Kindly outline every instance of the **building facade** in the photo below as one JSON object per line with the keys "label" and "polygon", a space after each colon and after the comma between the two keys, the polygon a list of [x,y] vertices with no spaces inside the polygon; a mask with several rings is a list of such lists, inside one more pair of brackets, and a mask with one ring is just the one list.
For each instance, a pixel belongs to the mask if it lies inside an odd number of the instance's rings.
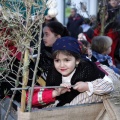
{"label": "building facade", "polygon": [[[67,21],[68,13],[65,12],[71,11],[68,9],[74,7],[78,8],[77,9],[77,12],[83,16],[84,17],[90,17],[92,15],[96,15],[97,13],[98,0],[56,0],[58,4],[57,5],[58,13],[57,17],[58,21],[59,21],[65,25]],[[86,7],[86,11],[84,10],[83,10],[81,5],[84,5]]]}

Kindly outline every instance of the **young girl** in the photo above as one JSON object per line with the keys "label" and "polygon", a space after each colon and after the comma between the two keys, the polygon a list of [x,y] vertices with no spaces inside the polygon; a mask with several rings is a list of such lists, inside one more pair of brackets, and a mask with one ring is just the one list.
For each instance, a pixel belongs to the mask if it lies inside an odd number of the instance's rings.
{"label": "young girl", "polygon": [[106,65],[112,69],[117,73],[120,74],[120,70],[114,66],[112,59],[113,58],[108,55],[111,51],[112,39],[110,37],[106,36],[96,36],[98,37],[94,37],[91,44],[92,46],[92,51],[93,49],[92,54],[93,52],[92,56],[93,54],[92,59],[92,61],[95,62],[100,62],[102,64]]}
{"label": "young girl", "polygon": [[[41,68],[43,72],[42,72],[44,75],[44,79],[46,79],[46,76],[49,68],[53,62],[52,55],[52,47],[54,43],[56,40],[57,39],[64,36],[69,36],[69,33],[65,26],[63,26],[60,22],[54,21],[52,21],[48,23],[44,26],[43,31],[43,35],[44,33],[43,38],[43,42],[41,48],[41,56],[39,64],[39,68]],[[38,75],[41,76],[41,70],[38,70]]]}
{"label": "young girl", "polygon": [[54,22],[50,22],[44,26],[43,31],[44,37],[43,35],[43,40],[46,47],[52,47],[52,46],[56,40],[58,38],[66,36],[69,36],[69,33],[66,27],[64,26],[59,22],[52,21]]}
{"label": "young girl", "polygon": [[47,105],[51,103],[55,103],[53,104],[57,106],[62,106],[67,104],[72,105],[79,104],[96,102],[100,102],[102,99],[102,95],[109,93],[113,90],[113,84],[111,78],[101,71],[97,68],[95,64],[89,61],[84,61],[80,60],[80,52],[79,45],[76,39],[71,37],[64,37],[57,39],[53,46],[52,53],[53,51],[53,56],[54,64],[49,70],[47,77],[46,84],[48,86],[52,88],[50,89],[44,89],[36,90],[34,91],[32,105],[34,106],[38,106]]}

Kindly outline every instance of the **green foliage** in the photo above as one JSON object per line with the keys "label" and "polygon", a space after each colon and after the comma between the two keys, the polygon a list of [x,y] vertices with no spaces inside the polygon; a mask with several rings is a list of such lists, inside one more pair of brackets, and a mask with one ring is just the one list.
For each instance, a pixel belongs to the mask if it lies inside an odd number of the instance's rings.
{"label": "green foliage", "polygon": [[65,12],[65,17],[69,17],[70,15],[71,8],[70,7],[66,7]]}

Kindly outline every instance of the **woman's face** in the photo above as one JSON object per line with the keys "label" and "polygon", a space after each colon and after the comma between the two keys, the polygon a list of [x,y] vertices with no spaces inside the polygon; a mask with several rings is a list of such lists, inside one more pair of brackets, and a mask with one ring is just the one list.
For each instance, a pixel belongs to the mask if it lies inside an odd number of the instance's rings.
{"label": "woman's face", "polygon": [[44,33],[43,40],[46,47],[52,47],[57,38],[60,38],[58,36],[60,35],[56,35],[52,32],[51,31],[49,27],[44,27],[43,30],[43,35]]}
{"label": "woman's face", "polygon": [[116,7],[118,4],[118,0],[110,0],[109,2],[112,7]]}
{"label": "woman's face", "polygon": [[78,66],[79,62],[79,61],[75,59],[75,57],[68,55],[62,54],[64,53],[59,53],[54,60],[54,65],[57,71],[63,76],[65,76],[65,77],[70,75],[74,70],[76,66],[76,63]]}

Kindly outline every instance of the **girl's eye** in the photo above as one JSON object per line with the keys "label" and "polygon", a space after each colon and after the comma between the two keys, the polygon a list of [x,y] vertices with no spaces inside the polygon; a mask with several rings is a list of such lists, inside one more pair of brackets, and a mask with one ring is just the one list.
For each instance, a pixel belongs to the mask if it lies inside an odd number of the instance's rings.
{"label": "girl's eye", "polygon": [[49,34],[48,33],[44,33],[44,36],[48,36]]}
{"label": "girl's eye", "polygon": [[70,61],[70,59],[65,59],[65,61]]}
{"label": "girl's eye", "polygon": [[45,34],[45,36],[48,36],[48,34]]}
{"label": "girl's eye", "polygon": [[54,59],[54,62],[59,62],[59,60],[58,59]]}

